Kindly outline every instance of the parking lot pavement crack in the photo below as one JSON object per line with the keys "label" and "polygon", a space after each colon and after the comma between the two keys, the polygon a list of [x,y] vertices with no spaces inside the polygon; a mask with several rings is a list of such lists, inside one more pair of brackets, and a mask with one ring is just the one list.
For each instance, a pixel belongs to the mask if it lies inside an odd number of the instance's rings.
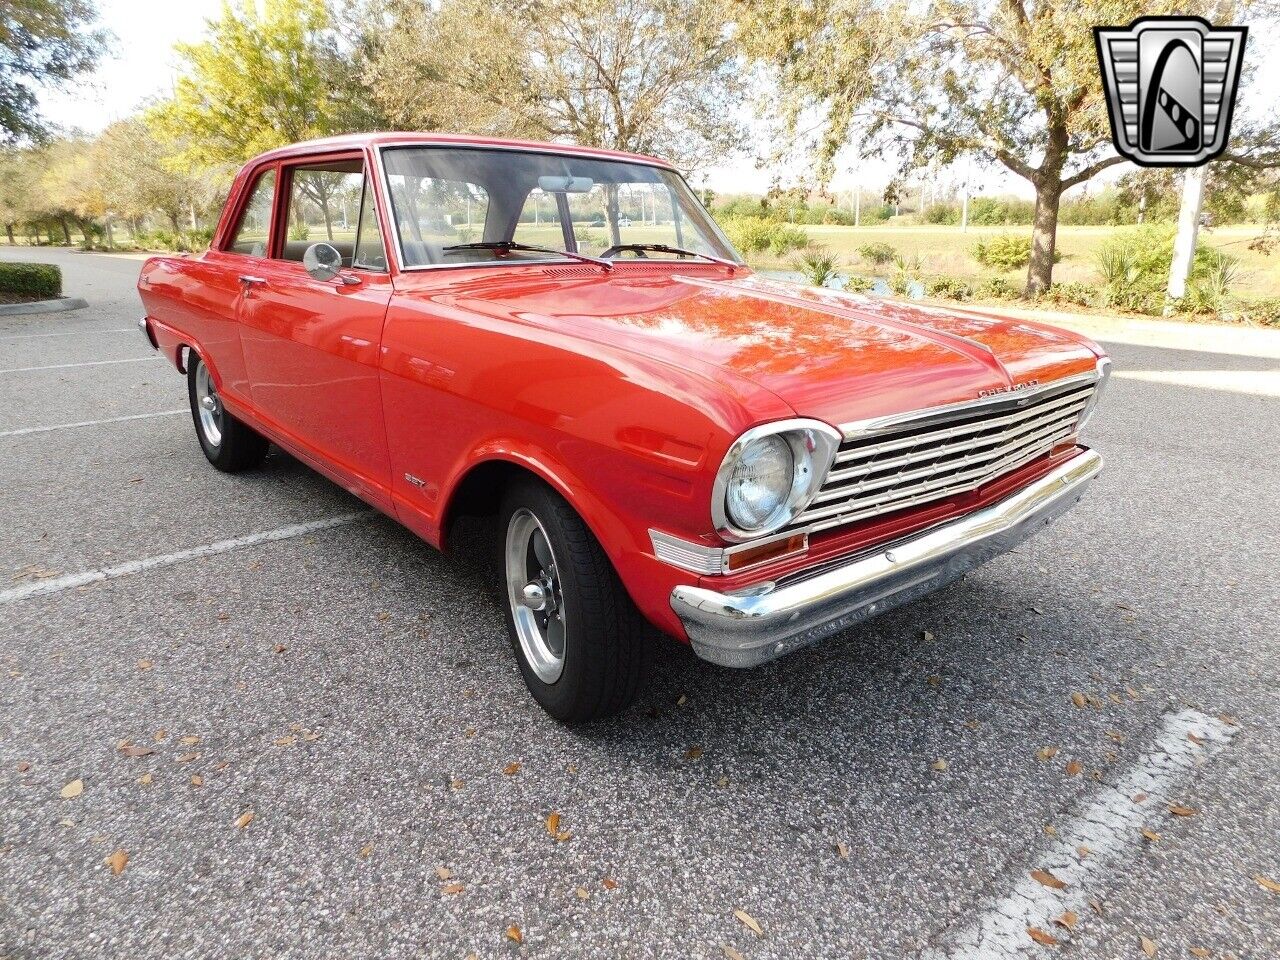
{"label": "parking lot pavement crack", "polygon": [[117,579],[154,569],[267,543],[291,539],[348,523],[371,514],[370,510],[358,510],[332,516],[188,548],[171,553],[138,559],[107,567],[52,578],[0,591],[0,606],[101,582]]}
{"label": "parking lot pavement crack", "polygon": [[1034,955],[1041,949],[1030,937],[1029,929],[1055,930],[1054,921],[1068,911],[1084,913],[1090,899],[1118,864],[1137,853],[1147,841],[1142,833],[1174,818],[1168,806],[1178,801],[1195,771],[1228,745],[1237,728],[1193,709],[1165,715],[1152,744],[1124,774],[1088,799],[1085,808],[1058,829],[1057,840],[1005,872],[996,886],[1004,891],[986,903],[976,918],[953,926],[941,934],[936,945],[923,953],[925,960],[993,960]]}

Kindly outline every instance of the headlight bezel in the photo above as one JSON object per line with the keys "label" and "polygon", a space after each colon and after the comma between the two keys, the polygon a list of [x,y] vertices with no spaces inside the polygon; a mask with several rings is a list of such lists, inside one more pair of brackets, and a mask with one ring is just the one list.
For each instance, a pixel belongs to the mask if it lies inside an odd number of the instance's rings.
{"label": "headlight bezel", "polygon": [[[797,418],[764,424],[745,431],[729,447],[717,472],[712,490],[711,511],[713,526],[719,536],[732,543],[743,543],[771,535],[785,526],[810,503],[819,490],[833,462],[840,443],[843,438],[839,431],[824,422],[806,418]],[[730,483],[737,467],[750,445],[775,435],[785,441],[791,450],[793,466],[791,486],[780,505],[760,528],[743,527],[730,515],[727,499]]]}

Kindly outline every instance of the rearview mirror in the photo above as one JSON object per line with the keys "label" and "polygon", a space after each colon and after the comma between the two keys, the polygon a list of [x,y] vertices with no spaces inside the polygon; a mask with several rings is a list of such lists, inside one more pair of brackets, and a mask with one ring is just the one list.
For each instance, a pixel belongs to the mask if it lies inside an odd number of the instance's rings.
{"label": "rearview mirror", "polygon": [[594,181],[587,177],[559,176],[540,176],[538,180],[539,187],[543,192],[554,193],[560,192],[567,193],[588,193],[594,185]]}
{"label": "rearview mirror", "polygon": [[342,267],[342,257],[338,250],[330,244],[321,242],[309,246],[304,253],[303,264],[308,274],[313,278],[319,281],[330,281],[338,275]]}

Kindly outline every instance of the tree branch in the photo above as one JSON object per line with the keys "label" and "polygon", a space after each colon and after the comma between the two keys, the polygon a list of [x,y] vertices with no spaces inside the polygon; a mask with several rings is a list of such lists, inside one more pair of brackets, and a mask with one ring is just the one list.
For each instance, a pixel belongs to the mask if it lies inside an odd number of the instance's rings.
{"label": "tree branch", "polygon": [[1125,158],[1118,155],[1114,155],[1102,159],[1085,167],[1073,175],[1062,180],[1062,189],[1065,190],[1085,182],[1102,171],[1117,164],[1124,162]]}

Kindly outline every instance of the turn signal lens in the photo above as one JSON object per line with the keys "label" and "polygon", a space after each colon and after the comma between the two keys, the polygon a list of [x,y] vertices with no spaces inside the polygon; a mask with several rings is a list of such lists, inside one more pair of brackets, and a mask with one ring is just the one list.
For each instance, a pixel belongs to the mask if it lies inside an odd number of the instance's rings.
{"label": "turn signal lens", "polygon": [[807,547],[807,536],[803,534],[796,534],[788,537],[757,546],[735,550],[726,554],[725,567],[729,573],[769,560],[804,551]]}

